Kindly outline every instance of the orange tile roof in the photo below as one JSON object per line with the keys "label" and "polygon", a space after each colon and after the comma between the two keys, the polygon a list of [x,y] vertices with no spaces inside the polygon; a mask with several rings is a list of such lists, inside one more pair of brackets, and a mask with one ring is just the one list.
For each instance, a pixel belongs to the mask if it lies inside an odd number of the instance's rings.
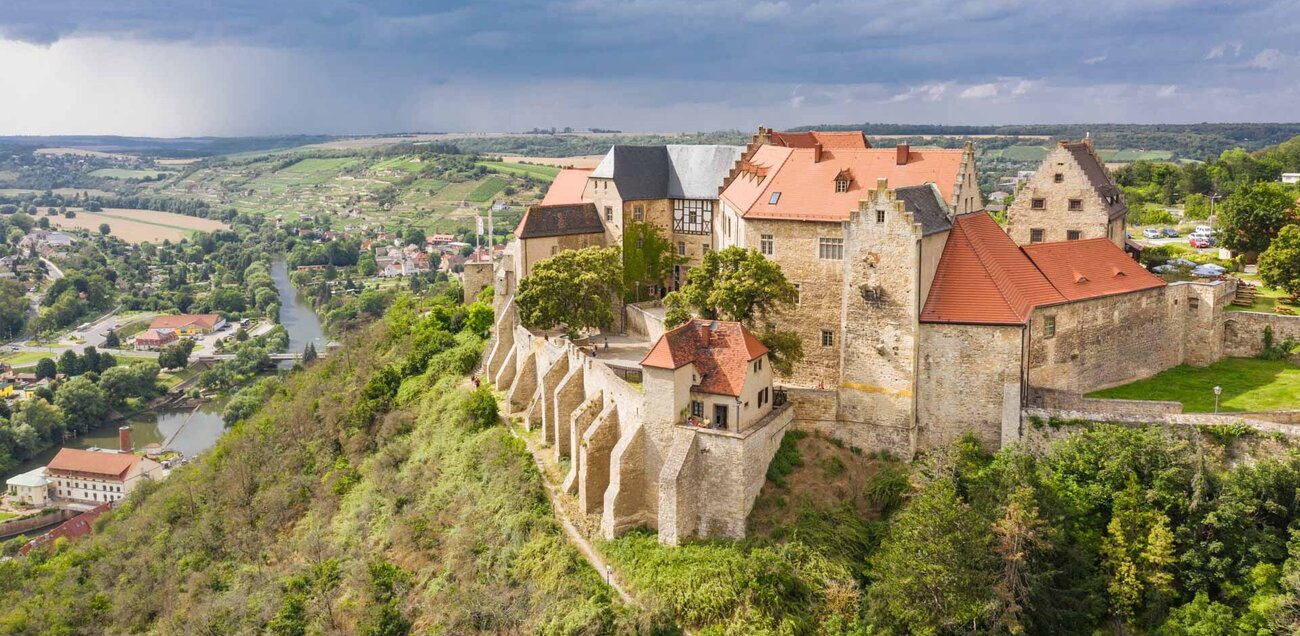
{"label": "orange tile roof", "polygon": [[583,202],[582,197],[588,178],[593,169],[570,169],[561,170],[550,185],[541,205],[574,204]]}
{"label": "orange tile roof", "polygon": [[1033,307],[1060,303],[1067,301],[985,211],[957,216],[946,243],[920,319],[925,322],[976,324],[1025,324]]}
{"label": "orange tile roof", "polygon": [[770,136],[774,145],[796,148],[812,148],[816,144],[820,143],[824,149],[866,149],[870,147],[863,133],[859,131],[825,131],[783,132],[773,131]]}
{"label": "orange tile roof", "polygon": [[670,369],[676,369],[691,363],[700,375],[699,383],[692,387],[693,391],[739,397],[749,368],[749,363],[769,351],[748,329],[736,322],[695,319],[662,335],[642,361],[641,366]]}
{"label": "orange tile roof", "polygon": [[52,543],[59,538],[74,539],[93,533],[93,522],[102,514],[111,509],[111,503],[102,503],[88,511],[84,512],[61,524],[52,530],[30,541],[19,549],[20,554],[25,555],[34,549]]}
{"label": "orange tile roof", "polygon": [[178,329],[193,324],[197,324],[206,329],[212,329],[222,319],[219,314],[185,314],[181,315],[167,315],[154,317],[148,329]]}
{"label": "orange tile roof", "polygon": [[1081,300],[1166,286],[1165,281],[1149,272],[1107,238],[1024,245],[1023,251],[1054,287],[1068,300]]}
{"label": "orange tile roof", "polygon": [[140,460],[135,454],[85,450],[65,447],[59,451],[47,466],[47,470],[83,473],[121,478]]}
{"label": "orange tile roof", "polygon": [[[951,200],[964,154],[963,149],[910,149],[907,164],[898,165],[896,148],[822,150],[820,161],[814,161],[816,151],[812,149],[765,145],[758,148],[748,162],[755,170],[743,171],[732,180],[720,196],[747,218],[801,220],[838,222],[846,220],[880,177],[885,177],[893,188],[935,183],[946,201]],[[854,176],[847,192],[836,192],[834,178],[846,169]],[[781,195],[772,203],[774,192]]]}

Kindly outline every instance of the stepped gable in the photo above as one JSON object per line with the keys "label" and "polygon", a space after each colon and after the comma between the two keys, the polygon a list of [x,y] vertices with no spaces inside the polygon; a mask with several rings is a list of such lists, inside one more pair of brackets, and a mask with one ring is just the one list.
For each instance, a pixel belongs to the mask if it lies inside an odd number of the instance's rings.
{"label": "stepped gable", "polygon": [[1067,299],[1072,301],[1133,292],[1165,286],[1166,282],[1148,271],[1107,238],[1096,238],[1084,240],[1024,245],[1022,250],[1054,287]]}
{"label": "stepped gable", "polygon": [[894,190],[897,199],[903,201],[905,208],[922,227],[923,236],[952,229],[952,221],[949,216],[947,206],[942,199],[942,195],[937,187],[933,183],[924,185],[901,187]]}
{"label": "stepped gable", "polygon": [[[879,179],[883,178],[896,187],[916,186],[928,183],[936,184],[944,201],[951,200],[961,171],[964,149],[900,148],[837,149],[788,147],[768,144],[759,146],[720,196],[747,219],[845,221]],[[834,179],[841,174],[853,175],[846,192],[837,192]]]}
{"label": "stepped gable", "polygon": [[539,205],[530,206],[526,211],[515,233],[519,239],[525,239],[599,233],[605,232],[603,223],[594,204],[590,203],[581,204]]}
{"label": "stepped gable", "polygon": [[1066,302],[1067,298],[1059,292],[985,211],[957,216],[945,246],[926,302],[920,317],[921,322],[940,323],[1019,325],[1026,323],[1033,308]]}
{"label": "stepped gable", "polygon": [[675,370],[692,363],[700,377],[698,384],[692,387],[692,391],[739,397],[749,368],[749,363],[768,352],[767,348],[747,329],[737,322],[694,319],[662,335],[642,361],[642,366]]}
{"label": "stepped gable", "polygon": [[1062,142],[1061,146],[1066,149],[1088,178],[1089,183],[1107,205],[1109,219],[1113,220],[1127,214],[1128,210],[1123,200],[1121,191],[1113,181],[1101,160],[1094,151],[1090,141],[1086,140],[1076,143]]}

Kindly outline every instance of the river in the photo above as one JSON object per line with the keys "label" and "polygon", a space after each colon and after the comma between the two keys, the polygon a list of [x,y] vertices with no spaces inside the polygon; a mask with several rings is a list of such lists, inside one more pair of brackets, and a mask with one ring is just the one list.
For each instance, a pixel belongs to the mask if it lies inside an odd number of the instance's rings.
{"label": "river", "polygon": [[[174,410],[167,409],[136,415],[123,422],[108,423],[64,445],[75,448],[118,448],[118,426],[126,423],[132,427],[132,444],[138,450],[151,443],[163,444],[168,449],[180,451],[188,458],[209,450],[226,430],[221,415],[226,400],[218,400],[203,404],[199,409]],[[289,278],[286,264],[282,260],[274,262],[271,272],[281,299],[280,320],[288,332],[291,352],[301,352],[308,342],[313,343],[318,351],[323,351],[326,342],[320,322],[312,308],[301,298]],[[60,449],[55,446],[23,462],[4,476],[6,478],[47,464]]]}

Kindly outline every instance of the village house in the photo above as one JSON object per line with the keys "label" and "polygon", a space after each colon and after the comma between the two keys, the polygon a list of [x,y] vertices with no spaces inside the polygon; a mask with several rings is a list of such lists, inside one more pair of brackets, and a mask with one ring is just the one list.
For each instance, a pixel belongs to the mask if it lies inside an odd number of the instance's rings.
{"label": "village house", "polygon": [[143,331],[135,336],[133,342],[136,350],[157,351],[178,340],[177,331],[170,329],[154,329],[150,328]]}
{"label": "village house", "polygon": [[226,320],[219,314],[212,313],[208,314],[197,314],[165,315],[155,317],[148,327],[149,330],[158,331],[172,331],[176,336],[189,337],[211,334],[225,326]]}
{"label": "village house", "polygon": [[120,501],[130,494],[143,480],[161,478],[162,466],[155,461],[137,456],[132,453],[98,449],[85,450],[64,447],[46,467],[46,478],[52,488],[51,497],[75,503],[99,503]]}
{"label": "village house", "polygon": [[40,467],[9,478],[6,483],[9,504],[17,504],[35,507],[44,507],[50,503],[49,490],[49,482],[45,475],[46,467]]}
{"label": "village house", "polygon": [[1120,248],[1125,249],[1128,210],[1122,190],[1117,186],[1089,140],[1077,142],[1062,141],[1057,144],[1019,191],[1007,211],[1007,232],[1018,245],[1097,238],[1107,238]]}

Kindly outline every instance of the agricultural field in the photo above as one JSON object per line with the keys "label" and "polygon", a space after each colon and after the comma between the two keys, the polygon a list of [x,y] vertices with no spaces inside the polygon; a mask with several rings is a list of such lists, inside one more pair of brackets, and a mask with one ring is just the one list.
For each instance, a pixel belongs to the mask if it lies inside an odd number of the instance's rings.
{"label": "agricultural field", "polygon": [[64,229],[81,229],[96,232],[101,224],[107,223],[110,228],[110,234],[130,243],[171,241],[176,242],[189,237],[197,231],[210,231],[228,228],[225,224],[214,220],[156,211],[107,208],[99,212],[89,212],[75,208],[76,216],[70,219],[59,215],[47,217],[52,225]]}
{"label": "agricultural field", "polygon": [[90,173],[91,176],[118,179],[142,179],[146,178],[153,179],[168,175],[173,173],[163,171],[140,169],[108,168],[101,168]]}
{"label": "agricultural field", "polygon": [[482,161],[477,164],[486,167],[491,171],[523,177],[529,177],[548,182],[552,182],[561,169],[553,166],[519,163]]}
{"label": "agricultural field", "polygon": [[154,185],[152,189],[164,195],[204,200],[214,206],[291,221],[303,216],[324,216],[335,229],[383,226],[400,228],[414,225],[431,232],[450,232],[459,227],[472,226],[474,215],[483,215],[494,200],[508,199],[517,216],[525,206],[541,200],[543,186],[559,169],[546,166],[526,166],[510,172],[495,172],[491,166],[477,165],[470,156],[424,153],[384,156],[369,152],[342,153],[335,151],[323,156],[305,156],[295,161],[292,155],[273,153],[214,162]]}
{"label": "agricultural field", "polygon": [[562,168],[595,168],[605,156],[604,154],[594,154],[563,157],[501,156],[501,161],[505,163],[521,163],[551,166]]}

